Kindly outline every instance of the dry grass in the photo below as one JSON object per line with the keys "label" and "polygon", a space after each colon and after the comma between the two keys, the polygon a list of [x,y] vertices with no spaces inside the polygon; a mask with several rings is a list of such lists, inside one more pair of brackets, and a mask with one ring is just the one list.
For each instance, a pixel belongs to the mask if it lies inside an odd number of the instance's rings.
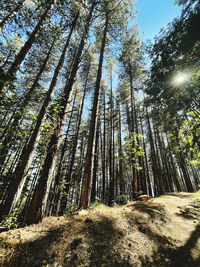
{"label": "dry grass", "polygon": [[200,192],[195,193],[184,193],[170,194],[146,201],[142,202],[135,202],[113,208],[102,205],[97,205],[85,210],[71,214],[65,217],[49,217],[44,219],[41,223],[27,227],[6,232],[0,234],[0,242],[1,246],[0,253],[2,266],[68,266],[102,266],[106,267],[111,266],[163,266],[184,267],[200,266]]}

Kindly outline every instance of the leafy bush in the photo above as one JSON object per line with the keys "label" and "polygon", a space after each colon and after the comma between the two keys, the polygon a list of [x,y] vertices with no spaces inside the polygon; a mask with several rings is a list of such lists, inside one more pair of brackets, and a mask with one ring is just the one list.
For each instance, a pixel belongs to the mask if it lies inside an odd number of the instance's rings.
{"label": "leafy bush", "polygon": [[15,215],[11,215],[9,216],[4,216],[4,217],[1,223],[0,224],[2,226],[8,229],[8,230],[13,229],[18,227],[18,220],[16,216]]}

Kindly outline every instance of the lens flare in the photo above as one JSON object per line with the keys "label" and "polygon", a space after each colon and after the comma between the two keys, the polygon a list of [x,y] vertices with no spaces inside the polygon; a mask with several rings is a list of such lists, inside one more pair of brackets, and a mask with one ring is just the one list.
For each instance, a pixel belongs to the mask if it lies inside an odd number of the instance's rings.
{"label": "lens flare", "polygon": [[178,73],[173,79],[173,85],[178,86],[182,84],[183,84],[188,80],[189,76],[187,73]]}

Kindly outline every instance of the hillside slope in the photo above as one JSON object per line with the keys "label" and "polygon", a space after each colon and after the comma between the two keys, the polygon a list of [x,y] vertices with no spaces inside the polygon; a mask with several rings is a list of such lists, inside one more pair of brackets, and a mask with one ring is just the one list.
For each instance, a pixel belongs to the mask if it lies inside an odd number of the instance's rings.
{"label": "hillside slope", "polygon": [[41,223],[27,227],[6,232],[0,234],[1,245],[0,254],[2,266],[76,266],[102,266],[106,267],[111,266],[162,266],[185,267],[200,266],[200,191],[192,194],[186,193],[169,194],[145,201],[133,202],[123,206],[107,207],[101,205],[96,207],[74,213],[65,217],[49,217],[44,219]]}

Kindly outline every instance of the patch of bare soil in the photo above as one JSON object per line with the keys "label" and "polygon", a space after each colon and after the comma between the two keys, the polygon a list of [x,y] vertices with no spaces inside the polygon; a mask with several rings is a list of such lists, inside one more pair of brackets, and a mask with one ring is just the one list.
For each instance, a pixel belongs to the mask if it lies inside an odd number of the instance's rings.
{"label": "patch of bare soil", "polygon": [[133,202],[123,206],[118,206],[112,208],[100,205],[99,207],[89,209],[74,213],[65,217],[49,217],[44,219],[41,223],[27,227],[6,232],[0,234],[0,258],[1,266],[31,266],[87,266],[96,267],[100,266],[104,267],[127,266],[147,266],[196,267],[200,266],[200,192],[195,193],[184,193],[170,194],[166,195],[146,201]]}

